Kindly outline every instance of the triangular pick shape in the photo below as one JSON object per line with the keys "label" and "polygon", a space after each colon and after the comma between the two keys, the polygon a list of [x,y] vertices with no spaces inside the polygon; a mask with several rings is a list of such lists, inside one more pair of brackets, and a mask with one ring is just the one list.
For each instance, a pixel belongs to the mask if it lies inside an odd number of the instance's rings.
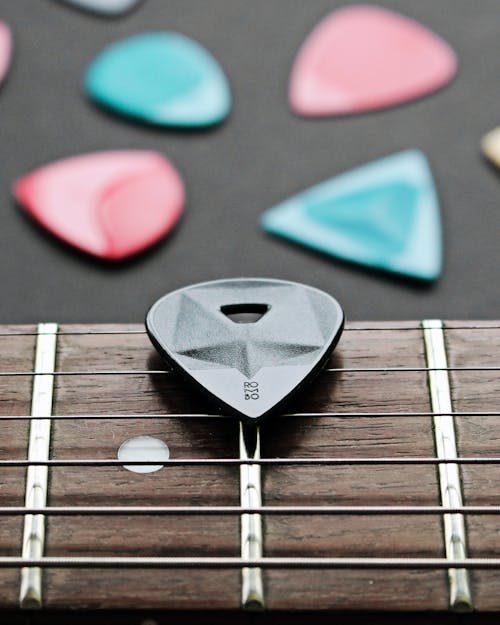
{"label": "triangular pick shape", "polygon": [[481,141],[481,147],[484,155],[498,168],[500,168],[500,127],[498,127],[485,134]]}
{"label": "triangular pick shape", "polygon": [[9,27],[4,22],[0,21],[0,83],[2,83],[8,71],[10,65],[12,54],[12,35]]}
{"label": "triangular pick shape", "polygon": [[143,0],[59,0],[59,1],[85,11],[96,13],[108,16],[115,16],[123,14],[129,11]]}
{"label": "triangular pick shape", "polygon": [[454,51],[443,39],[421,24],[404,16],[380,7],[371,5],[355,5],[336,10],[319,23],[306,40],[299,51],[292,70],[289,88],[289,100],[292,110],[299,115],[310,116],[326,116],[350,114],[373,110],[412,100],[430,93],[440,88],[450,81],[456,72],[457,62]]}
{"label": "triangular pick shape", "polygon": [[197,42],[176,32],[154,32],[137,35],[115,43],[105,49],[90,65],[85,78],[85,87],[90,97],[99,104],[125,116],[155,125],[193,128],[207,126],[221,122],[229,113],[231,106],[231,96],[228,81],[216,60]]}
{"label": "triangular pick shape", "polygon": [[142,251],[164,237],[176,224],[182,213],[184,202],[184,187],[179,174],[170,162],[159,153],[129,150],[92,153],[54,162],[24,176],[15,183],[13,192],[16,199],[32,217],[53,234],[67,243],[93,256],[112,261],[118,261]]}
{"label": "triangular pick shape", "polygon": [[266,211],[262,218],[263,228],[267,231],[348,261],[425,280],[434,280],[440,275],[442,251],[439,205],[431,173],[425,156],[419,150],[407,150],[373,162],[326,181],[303,192]]}
{"label": "triangular pick shape", "polygon": [[[336,300],[320,290],[292,282],[268,279],[243,278],[202,283],[179,290],[164,296],[153,305],[146,318],[146,326],[150,339],[166,361],[226,411],[250,422],[256,422],[277,409],[320,369],[340,337],[344,319],[342,309]],[[257,305],[266,306],[266,313],[253,323],[236,323],[223,312],[229,307],[255,309]]]}

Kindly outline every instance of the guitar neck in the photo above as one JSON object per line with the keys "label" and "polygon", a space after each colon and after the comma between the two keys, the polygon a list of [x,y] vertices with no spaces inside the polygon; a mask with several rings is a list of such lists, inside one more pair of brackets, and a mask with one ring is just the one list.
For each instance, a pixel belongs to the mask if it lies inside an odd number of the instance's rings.
{"label": "guitar neck", "polygon": [[[322,374],[288,407],[288,414],[269,419],[260,429],[260,456],[245,457],[236,420],[222,416],[171,372],[155,353],[141,325],[0,326],[0,514],[0,609],[40,608],[47,610],[89,610],[234,611],[263,607],[270,613],[285,611],[443,611],[473,609],[480,612],[500,610],[500,569],[480,567],[479,558],[500,558],[500,519],[480,508],[499,504],[500,472],[496,463],[439,463],[456,445],[456,455],[463,458],[500,458],[500,322],[444,322],[444,329],[424,330],[420,322],[349,323],[337,348]],[[158,471],[142,473],[129,470],[117,460],[120,446],[130,439],[147,436],[167,444],[171,459]],[[44,507],[60,509],[35,517],[22,510]],[[135,513],[106,511],[108,507],[143,507]],[[479,507],[475,512],[445,513],[449,507]],[[263,504],[259,516],[238,511]],[[452,421],[454,440],[440,438]],[[447,536],[446,524],[451,522],[455,543]],[[50,444],[45,459],[40,437]],[[17,513],[7,515],[6,506],[17,507]],[[20,558],[32,558],[23,570]],[[332,509],[339,506],[349,507],[341,514]],[[413,508],[418,505],[429,509],[423,514]],[[26,597],[26,583],[35,594]],[[285,514],[272,508],[285,505]]]}

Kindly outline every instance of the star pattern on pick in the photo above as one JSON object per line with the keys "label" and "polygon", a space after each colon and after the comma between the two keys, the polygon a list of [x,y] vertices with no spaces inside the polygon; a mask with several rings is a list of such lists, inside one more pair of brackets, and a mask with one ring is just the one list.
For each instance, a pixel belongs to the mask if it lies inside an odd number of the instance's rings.
{"label": "star pattern on pick", "polygon": [[323,337],[315,321],[314,308],[308,304],[307,308],[311,318],[292,325],[300,327],[300,334],[289,329],[285,324],[267,338],[263,338],[262,333],[255,332],[252,324],[234,324],[230,327],[227,321],[220,316],[220,312],[203,303],[203,298],[198,293],[196,299],[187,294],[182,294],[179,305],[178,323],[173,336],[173,346],[176,353],[180,356],[205,363],[209,363],[217,368],[231,368],[239,370],[246,378],[252,378],[261,368],[288,364],[291,359],[303,357],[315,353],[323,348]]}
{"label": "star pattern on pick", "polygon": [[224,344],[211,345],[204,342],[197,346],[177,352],[181,355],[218,365],[222,368],[235,368],[248,378],[252,378],[262,367],[269,367],[279,365],[292,358],[316,351],[321,347],[316,345],[297,345],[291,342],[287,344],[273,341],[255,341],[249,339],[229,342]]}

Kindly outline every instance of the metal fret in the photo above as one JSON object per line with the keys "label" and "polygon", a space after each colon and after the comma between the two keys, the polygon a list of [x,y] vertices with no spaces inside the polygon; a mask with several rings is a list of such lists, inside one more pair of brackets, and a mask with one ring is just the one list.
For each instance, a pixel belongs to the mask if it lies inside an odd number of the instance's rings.
{"label": "metal fret", "polygon": [[[35,373],[33,383],[31,413],[37,417],[50,417],[52,412],[53,390],[57,340],[58,325],[54,323],[42,323],[37,326],[38,331],[35,356]],[[25,516],[22,550],[22,559],[28,561],[43,558],[45,537],[45,515],[34,514]],[[28,467],[26,482],[25,505],[34,509],[45,508],[47,501],[48,475],[48,466],[43,464],[33,464]],[[22,609],[39,609],[42,605],[42,572],[38,566],[24,566],[21,571],[19,602]],[[48,460],[50,451],[51,418],[42,418],[31,421],[28,452],[29,462],[44,461]]]}
{"label": "metal fret", "polygon": [[[433,417],[436,452],[438,458],[456,460],[458,456],[452,405],[448,363],[445,343],[443,322],[439,320],[424,320],[422,324],[427,364],[430,368],[428,378],[432,411],[441,413]],[[460,514],[444,514],[443,525],[446,558],[451,561],[467,560],[467,541],[464,517]],[[462,486],[458,464],[454,463],[441,464],[438,465],[441,501],[443,508],[454,508],[463,506]],[[472,595],[468,571],[464,568],[450,568],[448,573],[450,592],[450,608],[458,612],[472,611],[473,607]]]}
{"label": "metal fret", "polygon": [[[263,555],[262,521],[260,514],[241,514],[241,558],[248,562],[261,559]],[[261,478],[261,470],[259,464],[240,464],[240,499],[241,507],[247,509],[260,509],[262,505]],[[243,567],[241,575],[242,582],[241,593],[241,602],[243,609],[257,611],[264,610],[265,603],[262,572],[259,568]],[[240,459],[246,461],[260,459],[260,429],[246,426],[240,423],[239,436]]]}

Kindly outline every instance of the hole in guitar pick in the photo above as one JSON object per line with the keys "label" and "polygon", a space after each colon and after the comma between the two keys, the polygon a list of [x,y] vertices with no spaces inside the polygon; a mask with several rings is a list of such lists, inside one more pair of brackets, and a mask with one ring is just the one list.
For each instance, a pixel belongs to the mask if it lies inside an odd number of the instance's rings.
{"label": "hole in guitar pick", "polygon": [[270,307],[265,304],[233,304],[222,306],[220,310],[225,315],[232,321],[236,323],[254,323],[260,320],[268,311]]}
{"label": "hole in guitar pick", "polygon": [[[129,439],[122,443],[118,451],[118,460],[133,462],[144,461],[150,462],[155,461],[162,463],[168,461],[170,454],[168,446],[161,440],[157,438],[149,436],[137,436]],[[164,464],[144,465],[128,465],[124,464],[123,468],[135,473],[150,473],[155,472],[163,468]]]}

